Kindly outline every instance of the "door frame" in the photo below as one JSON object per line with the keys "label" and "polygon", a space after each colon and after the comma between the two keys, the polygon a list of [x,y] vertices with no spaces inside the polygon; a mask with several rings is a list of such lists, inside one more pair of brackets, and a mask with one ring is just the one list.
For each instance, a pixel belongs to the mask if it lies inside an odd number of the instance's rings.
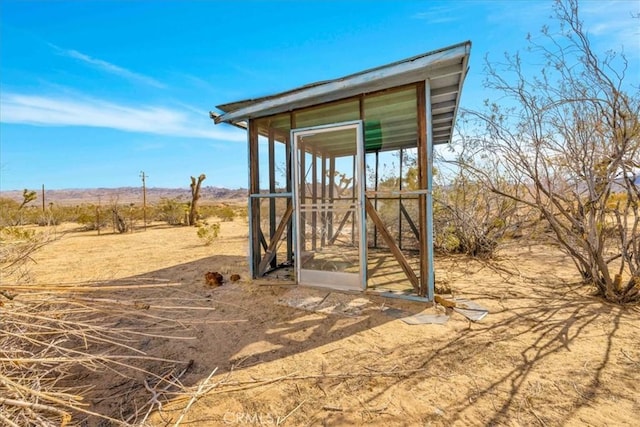
{"label": "door frame", "polygon": [[[296,283],[331,288],[341,290],[367,290],[367,242],[365,200],[365,169],[364,130],[363,119],[316,126],[292,129],[290,133],[291,153],[291,161],[293,172],[292,198],[294,207],[293,218],[293,225],[294,245],[296,257],[301,253],[301,237],[299,233],[301,215],[300,214],[301,207],[299,199],[299,187],[301,182],[300,167],[298,160],[298,137],[307,134],[327,133],[347,129],[356,129],[355,179],[356,183],[355,191],[356,195],[355,212],[355,220],[358,225],[359,253],[359,275],[354,279],[355,273],[305,270],[303,274],[300,262],[295,262],[295,275]],[[311,279],[309,283],[305,283],[304,274]],[[340,286],[341,282],[349,284]],[[335,182],[332,178],[331,185]]]}

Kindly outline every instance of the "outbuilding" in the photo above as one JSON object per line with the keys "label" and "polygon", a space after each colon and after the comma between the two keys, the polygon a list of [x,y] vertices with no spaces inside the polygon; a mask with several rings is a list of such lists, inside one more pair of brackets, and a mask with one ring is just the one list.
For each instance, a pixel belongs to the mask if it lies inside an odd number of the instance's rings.
{"label": "outbuilding", "polygon": [[396,295],[408,295],[432,301],[434,293],[432,170],[434,145],[451,142],[461,93],[468,67],[471,44],[469,41],[333,80],[319,82],[274,95],[220,105],[210,114],[215,123],[227,123],[246,128],[248,136],[249,192],[249,264],[252,277],[257,278],[284,266],[292,267],[295,283],[344,290],[374,291]]}

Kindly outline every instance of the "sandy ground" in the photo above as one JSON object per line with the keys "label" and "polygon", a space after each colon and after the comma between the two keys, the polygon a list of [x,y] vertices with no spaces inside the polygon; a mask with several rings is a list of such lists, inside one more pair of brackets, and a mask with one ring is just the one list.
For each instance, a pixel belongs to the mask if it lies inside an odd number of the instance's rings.
{"label": "sandy ground", "polygon": [[[104,371],[79,373],[73,381],[93,387],[89,393],[92,410],[154,426],[173,425],[181,417],[181,425],[198,426],[241,425],[384,425],[388,426],[453,425],[631,426],[640,423],[640,312],[637,307],[618,307],[591,297],[588,289],[576,284],[570,260],[551,247],[515,247],[503,252],[496,263],[490,264],[461,257],[436,258],[438,284],[451,286],[456,296],[470,299],[489,309],[489,315],[475,324],[454,311],[445,325],[409,325],[388,312],[390,307],[406,313],[444,313],[444,308],[370,295],[350,295],[247,279],[247,221],[222,222],[221,237],[211,246],[204,246],[193,228],[157,226],[124,235],[81,232],[65,227],[68,232],[36,255],[30,278],[34,283],[62,283],[100,281],[106,285],[165,283],[172,286],[106,292],[99,297],[137,304],[154,322],[149,331],[166,324],[169,317],[179,320],[170,333],[177,338],[143,337],[129,344],[153,357],[177,361],[140,362],[146,370],[120,376]],[[340,314],[307,311],[287,306],[285,301],[306,296],[332,298],[344,305],[358,299],[358,310]],[[192,394],[171,394],[173,389],[158,390],[149,372],[161,375],[186,369],[180,381]],[[215,288],[204,285],[204,274],[209,271],[240,275],[242,280]],[[121,323],[135,327],[136,317],[122,317]],[[109,425],[93,419],[89,425]],[[153,402],[154,392],[161,406]]]}

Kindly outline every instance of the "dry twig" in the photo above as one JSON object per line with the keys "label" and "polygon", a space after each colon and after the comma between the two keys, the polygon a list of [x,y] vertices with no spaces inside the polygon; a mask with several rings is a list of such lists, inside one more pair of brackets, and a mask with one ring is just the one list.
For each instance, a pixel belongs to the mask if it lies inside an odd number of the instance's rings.
{"label": "dry twig", "polygon": [[[0,425],[63,425],[71,420],[76,421],[86,417],[102,418],[115,425],[126,424],[131,413],[123,412],[121,419],[93,411],[83,402],[90,389],[67,385],[82,372],[90,373],[109,370],[115,374],[130,379],[130,372],[139,372],[156,381],[151,405],[144,405],[142,409],[147,411],[146,418],[154,408],[161,408],[160,395],[173,388],[181,392],[184,388],[178,379],[186,370],[175,376],[158,375],[141,366],[148,361],[178,363],[185,362],[150,356],[139,348],[139,339],[193,339],[194,337],[175,334],[176,326],[184,327],[174,312],[164,317],[165,307],[154,306],[154,314],[139,309],[129,301],[110,298],[98,298],[80,295],[80,293],[135,289],[137,293],[148,289],[156,295],[162,287],[172,288],[172,283],[152,284],[147,288],[142,284],[102,288],[89,285],[62,286],[54,285],[9,286],[5,280],[0,289],[16,296],[11,300],[5,300],[0,317]],[[182,305],[183,313],[196,312],[206,307]],[[129,399],[128,405],[136,405],[135,400]],[[173,333],[162,333],[170,329]]]}

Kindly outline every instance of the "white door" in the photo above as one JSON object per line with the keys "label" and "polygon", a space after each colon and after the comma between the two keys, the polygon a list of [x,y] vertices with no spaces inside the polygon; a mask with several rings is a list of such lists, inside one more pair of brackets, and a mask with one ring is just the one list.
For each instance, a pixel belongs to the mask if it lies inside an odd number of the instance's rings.
{"label": "white door", "polygon": [[295,268],[298,283],[344,290],[366,290],[366,226],[364,206],[364,142],[362,120],[343,123],[291,130],[294,179]]}

